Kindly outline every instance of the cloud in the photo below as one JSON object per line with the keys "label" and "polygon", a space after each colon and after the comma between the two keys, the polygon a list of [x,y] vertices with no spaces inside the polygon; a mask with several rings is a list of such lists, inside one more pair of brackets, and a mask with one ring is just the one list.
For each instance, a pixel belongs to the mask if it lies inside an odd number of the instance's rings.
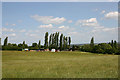
{"label": "cloud", "polygon": [[64,30],[69,29],[69,26],[59,26],[58,28],[62,30],[63,28]]}
{"label": "cloud", "polygon": [[17,35],[14,33],[10,33],[12,34],[3,34],[3,36],[4,36],[7,37],[5,36],[11,37],[15,37]]}
{"label": "cloud", "polygon": [[72,23],[72,20],[69,20],[68,23]]}
{"label": "cloud", "polygon": [[112,12],[110,12],[104,15],[105,18],[108,19],[118,19],[118,12],[116,11]]}
{"label": "cloud", "polygon": [[107,11],[104,10],[100,13],[103,14]]}
{"label": "cloud", "polygon": [[55,18],[52,16],[43,16],[35,15],[30,17],[36,20],[36,21],[41,22],[45,24],[59,24],[64,22],[65,21],[67,20],[63,17],[59,18],[61,17],[55,17]]}
{"label": "cloud", "polygon": [[24,34],[27,36],[33,37],[37,37],[37,34],[33,33],[28,33],[30,32]]}
{"label": "cloud", "polygon": [[20,32],[27,32],[25,31],[27,30],[24,29],[20,30]]}
{"label": "cloud", "polygon": [[98,27],[95,27],[92,31],[93,33],[100,32],[117,32],[118,28],[117,27],[113,27],[111,28],[110,26],[110,28],[102,26]]}
{"label": "cloud", "polygon": [[14,33],[10,34],[8,35],[10,36],[16,36],[16,34]]}
{"label": "cloud", "polygon": [[16,24],[11,24],[12,26],[16,26]]}
{"label": "cloud", "polygon": [[66,33],[70,32],[74,30],[74,28],[69,28],[71,27],[63,25],[58,27],[57,27],[52,30],[52,32],[57,32]]}
{"label": "cloud", "polygon": [[59,27],[60,29],[65,28],[65,26],[61,26]]}
{"label": "cloud", "polygon": [[73,35],[80,34],[78,32],[69,32],[68,35]]}
{"label": "cloud", "polygon": [[34,37],[38,35],[35,34],[29,34],[29,36]]}
{"label": "cloud", "polygon": [[2,27],[2,31],[5,32],[14,32],[14,30],[13,29],[9,29],[4,27]]}
{"label": "cloud", "polygon": [[99,25],[96,18],[89,18],[91,19],[82,20],[78,20],[76,23],[76,25],[84,26],[89,27],[94,27],[99,26]]}
{"label": "cloud", "polygon": [[53,25],[51,24],[47,24],[49,25],[41,25],[37,28],[53,28]]}
{"label": "cloud", "polygon": [[97,8],[93,10],[97,12],[99,10]]}
{"label": "cloud", "polygon": [[103,31],[117,31],[117,30],[116,26],[115,28],[103,28]]}

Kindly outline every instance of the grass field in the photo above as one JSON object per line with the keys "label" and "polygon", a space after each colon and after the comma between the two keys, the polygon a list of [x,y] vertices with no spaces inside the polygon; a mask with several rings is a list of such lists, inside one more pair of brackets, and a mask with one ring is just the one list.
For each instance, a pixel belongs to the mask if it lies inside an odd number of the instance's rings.
{"label": "grass field", "polygon": [[118,76],[118,56],[116,55],[98,54],[89,53],[83,52],[77,52],[79,51],[71,52],[59,52],[55,53],[47,52],[30,52],[12,51],[3,51],[2,54],[2,75],[3,78],[117,78]]}

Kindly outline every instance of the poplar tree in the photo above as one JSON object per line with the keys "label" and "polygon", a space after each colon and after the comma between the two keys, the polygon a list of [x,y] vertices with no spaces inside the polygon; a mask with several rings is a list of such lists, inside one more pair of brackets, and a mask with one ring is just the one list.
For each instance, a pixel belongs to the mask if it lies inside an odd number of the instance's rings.
{"label": "poplar tree", "polygon": [[117,45],[118,47],[116,40],[114,42],[114,46],[117,50]]}
{"label": "poplar tree", "polygon": [[6,37],[4,41],[4,46],[7,46],[8,41],[8,37]]}
{"label": "poplar tree", "polygon": [[61,34],[60,39],[60,52],[62,50],[63,46],[63,34]]}
{"label": "poplar tree", "polygon": [[113,48],[114,44],[113,40],[111,40],[111,41],[111,45]]}
{"label": "poplar tree", "polygon": [[71,43],[71,37],[69,37],[69,47]]}
{"label": "poplar tree", "polygon": [[66,39],[64,35],[63,40],[63,49],[65,49],[66,45]]}
{"label": "poplar tree", "polygon": [[25,48],[25,41],[23,41],[22,48]]}
{"label": "poplar tree", "polygon": [[48,32],[46,32],[45,35],[45,43],[44,46],[46,50],[48,47]]}
{"label": "poplar tree", "polygon": [[90,47],[93,48],[94,46],[94,37],[91,38]]}
{"label": "poplar tree", "polygon": [[39,40],[38,47],[40,50],[41,46],[41,40]]}

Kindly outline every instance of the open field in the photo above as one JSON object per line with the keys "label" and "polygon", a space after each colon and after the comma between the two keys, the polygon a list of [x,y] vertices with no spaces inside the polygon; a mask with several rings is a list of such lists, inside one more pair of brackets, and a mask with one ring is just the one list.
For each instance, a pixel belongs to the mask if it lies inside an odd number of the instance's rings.
{"label": "open field", "polygon": [[118,76],[118,55],[97,54],[82,52],[76,52],[78,51],[72,52],[59,52],[55,53],[47,52],[30,52],[12,51],[3,51],[2,54],[2,61],[3,59],[2,70],[3,73],[2,77],[5,78],[117,78]]}

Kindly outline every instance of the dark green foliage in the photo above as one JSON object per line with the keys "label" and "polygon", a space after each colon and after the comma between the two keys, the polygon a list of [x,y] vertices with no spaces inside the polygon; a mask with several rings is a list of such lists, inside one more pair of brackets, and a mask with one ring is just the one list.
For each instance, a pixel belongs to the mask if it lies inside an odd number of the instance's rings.
{"label": "dark green foliage", "polygon": [[39,39],[38,47],[40,50],[41,46],[41,41]]}
{"label": "dark green foliage", "polygon": [[38,46],[37,43],[32,43],[32,47],[37,47]]}
{"label": "dark green foliage", "polygon": [[71,43],[71,37],[69,37],[69,47]]}
{"label": "dark green foliage", "polygon": [[111,42],[111,46],[113,47],[114,46],[113,39]]}
{"label": "dark green foliage", "polygon": [[7,36],[4,41],[4,46],[7,46],[8,38]]}
{"label": "dark green foliage", "polygon": [[19,50],[19,46],[18,48],[17,44],[13,44],[9,43],[8,44],[7,46],[3,46],[2,49],[5,50]]}
{"label": "dark green foliage", "polygon": [[72,46],[72,51],[75,51],[75,45]]}
{"label": "dark green foliage", "polygon": [[45,35],[45,43],[44,46],[46,50],[48,47],[48,32],[46,32]]}
{"label": "dark green foliage", "polygon": [[52,47],[52,33],[49,37],[49,48],[51,51]]}
{"label": "dark green foliage", "polygon": [[116,48],[118,48],[118,45],[115,39],[113,46],[114,44],[114,48],[118,49]]}
{"label": "dark green foliage", "polygon": [[112,40],[112,41],[108,43],[104,43],[96,44],[95,46],[94,41],[94,39],[93,36],[90,42],[90,46],[89,44],[84,44],[86,45],[81,46],[80,50],[83,51],[97,53],[110,54],[119,54],[120,50],[119,51],[117,42]]}
{"label": "dark green foliage", "polygon": [[60,39],[60,51],[61,51],[63,47],[62,43],[63,45],[63,34],[61,34]]}
{"label": "dark green foliage", "polygon": [[83,51],[87,52],[91,52],[91,48],[89,44],[86,44],[82,46],[81,49]]}
{"label": "dark green foliage", "polygon": [[66,44],[66,39],[64,35],[63,40],[63,50],[65,50]]}
{"label": "dark green foliage", "polygon": [[0,40],[0,51],[2,48],[1,41],[1,37]]}
{"label": "dark green foliage", "polygon": [[94,46],[94,38],[93,36],[90,43],[90,47],[93,48]]}

